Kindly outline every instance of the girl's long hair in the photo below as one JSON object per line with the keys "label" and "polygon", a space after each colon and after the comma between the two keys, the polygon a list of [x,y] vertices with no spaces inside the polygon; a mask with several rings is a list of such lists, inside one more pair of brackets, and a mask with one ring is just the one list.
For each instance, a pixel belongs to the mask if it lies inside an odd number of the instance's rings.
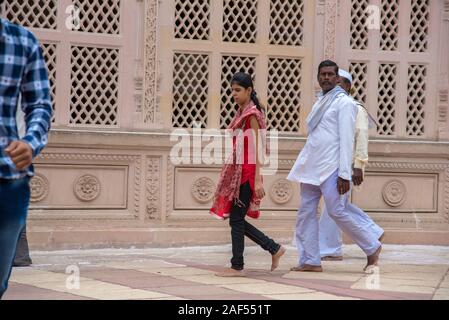
{"label": "girl's long hair", "polygon": [[264,112],[264,108],[263,106],[258,99],[256,91],[254,89],[254,85],[251,76],[248,74],[243,72],[239,72],[235,74],[234,74],[231,81],[231,84],[236,84],[245,88],[245,89],[250,88],[252,88],[251,97],[251,99],[256,106],[259,111]]}

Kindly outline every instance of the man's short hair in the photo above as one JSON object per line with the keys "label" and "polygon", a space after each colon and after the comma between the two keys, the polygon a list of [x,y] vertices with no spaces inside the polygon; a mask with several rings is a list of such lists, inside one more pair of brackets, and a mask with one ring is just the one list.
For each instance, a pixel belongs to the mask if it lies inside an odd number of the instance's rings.
{"label": "man's short hair", "polygon": [[329,60],[325,60],[321,62],[318,67],[318,74],[319,76],[320,70],[324,67],[335,67],[335,72],[337,76],[339,68],[337,64],[333,61]]}

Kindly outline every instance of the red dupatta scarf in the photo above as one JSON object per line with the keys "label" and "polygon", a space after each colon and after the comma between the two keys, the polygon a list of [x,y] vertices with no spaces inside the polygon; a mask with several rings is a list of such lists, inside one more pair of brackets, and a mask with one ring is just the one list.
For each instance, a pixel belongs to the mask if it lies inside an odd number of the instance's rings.
{"label": "red dupatta scarf", "polygon": [[[240,129],[236,138],[237,143],[233,143],[233,151],[222,168],[217,188],[213,200],[213,204],[210,213],[220,220],[227,219],[230,215],[233,203],[241,206],[243,205],[239,199],[240,185],[241,187],[242,166],[241,161],[235,161],[238,159],[243,159],[244,143],[243,132],[246,120],[253,115],[257,119],[260,129],[264,130],[260,133],[262,149],[265,145],[265,152],[268,153],[268,147],[266,141],[266,128],[265,119],[263,113],[259,111],[252,101],[248,105],[243,112],[239,110],[227,129],[234,133],[236,129]],[[255,195],[254,189],[252,192],[252,197],[248,210],[247,215],[256,219],[260,216],[260,200]]]}

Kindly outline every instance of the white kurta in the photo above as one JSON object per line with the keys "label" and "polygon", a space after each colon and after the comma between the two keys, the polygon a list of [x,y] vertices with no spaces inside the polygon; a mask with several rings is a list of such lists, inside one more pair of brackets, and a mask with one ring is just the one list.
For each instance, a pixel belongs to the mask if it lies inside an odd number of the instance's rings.
{"label": "white kurta", "polygon": [[[287,178],[291,181],[319,186],[338,168],[338,176],[346,180],[351,180],[355,123],[358,110],[354,100],[344,94],[340,94],[334,100],[315,129],[309,133],[307,141],[303,149],[299,155]],[[315,103],[314,108],[318,105]]]}

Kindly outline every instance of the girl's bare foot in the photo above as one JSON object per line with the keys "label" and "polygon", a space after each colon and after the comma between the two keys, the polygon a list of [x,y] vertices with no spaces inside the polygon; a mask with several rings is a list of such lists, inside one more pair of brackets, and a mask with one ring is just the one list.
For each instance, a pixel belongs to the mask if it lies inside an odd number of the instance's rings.
{"label": "girl's bare foot", "polygon": [[273,255],[272,256],[272,260],[271,271],[274,271],[279,265],[280,258],[285,254],[286,250],[283,246],[280,246],[279,250]]}

